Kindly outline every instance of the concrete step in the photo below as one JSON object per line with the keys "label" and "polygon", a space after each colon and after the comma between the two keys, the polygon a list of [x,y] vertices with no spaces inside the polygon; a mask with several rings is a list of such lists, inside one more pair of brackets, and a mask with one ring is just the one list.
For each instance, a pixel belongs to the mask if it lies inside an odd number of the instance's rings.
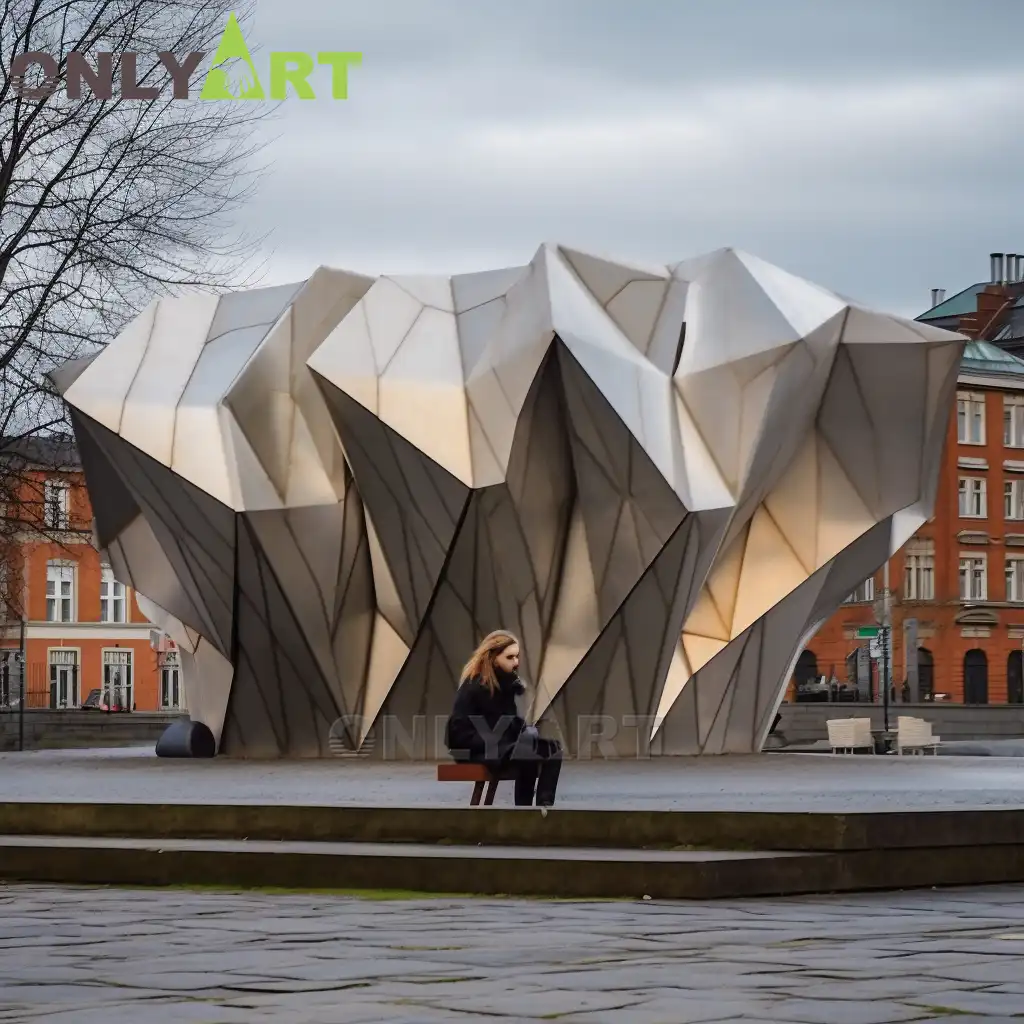
{"label": "concrete step", "polygon": [[179,839],[311,841],[633,849],[686,848],[772,850],[815,852],[1024,844],[1024,810],[892,811],[871,813],[615,810],[556,808],[544,817],[536,809],[507,807],[482,808],[184,803],[180,804],[0,802],[0,835],[54,835],[139,838],[166,836]]}
{"label": "concrete step", "polygon": [[349,890],[397,890],[427,893],[585,898],[709,899],[1018,882],[1024,881],[1024,847],[1017,845],[812,853],[688,850],[585,849],[577,848],[311,842],[291,842],[35,836],[0,836],[0,880],[43,883]]}

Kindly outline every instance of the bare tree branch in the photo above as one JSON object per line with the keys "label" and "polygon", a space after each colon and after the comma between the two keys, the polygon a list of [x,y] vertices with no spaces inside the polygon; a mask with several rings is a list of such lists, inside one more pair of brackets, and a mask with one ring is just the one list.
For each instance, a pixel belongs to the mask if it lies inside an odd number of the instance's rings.
{"label": "bare tree branch", "polygon": [[[47,450],[45,443],[26,450],[33,436],[68,431],[63,405],[46,378],[50,371],[107,343],[155,296],[189,286],[215,290],[252,281],[262,240],[237,229],[238,215],[251,194],[259,171],[259,125],[274,109],[262,103],[176,100],[158,53],[170,51],[181,61],[191,52],[213,53],[232,10],[244,27],[253,2],[225,0],[0,0],[0,452],[0,564],[4,557],[4,536],[25,531],[24,516],[11,510],[38,483],[39,473],[29,466]],[[137,53],[137,84],[161,88],[156,98],[95,100],[86,88],[80,100],[66,96],[68,54],[84,52],[95,66],[98,52],[112,53],[116,82],[124,53]],[[58,90],[38,100],[22,95],[9,73],[15,56],[39,50],[58,60]],[[201,80],[195,75],[192,92],[197,95]]]}

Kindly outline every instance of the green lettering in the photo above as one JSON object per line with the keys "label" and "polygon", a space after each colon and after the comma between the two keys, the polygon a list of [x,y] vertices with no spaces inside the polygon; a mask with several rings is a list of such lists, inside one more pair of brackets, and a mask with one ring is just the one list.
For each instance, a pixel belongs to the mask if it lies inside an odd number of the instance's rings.
{"label": "green lettering", "polygon": [[337,99],[346,99],[348,95],[348,66],[360,66],[362,62],[362,54],[358,52],[318,52],[317,57],[317,63],[330,65],[332,69],[332,98]]}
{"label": "green lettering", "polygon": [[[226,99],[259,100],[265,99],[264,92],[235,14],[231,13],[205,80],[201,96],[202,100],[222,100]],[[234,62],[240,62],[243,68],[240,84],[234,88],[229,78],[227,69]]]}
{"label": "green lettering", "polygon": [[287,98],[287,87],[290,83],[298,98],[306,100],[316,99],[315,92],[306,80],[313,70],[315,62],[308,53],[283,51],[270,53],[270,95],[273,100],[283,100]]}

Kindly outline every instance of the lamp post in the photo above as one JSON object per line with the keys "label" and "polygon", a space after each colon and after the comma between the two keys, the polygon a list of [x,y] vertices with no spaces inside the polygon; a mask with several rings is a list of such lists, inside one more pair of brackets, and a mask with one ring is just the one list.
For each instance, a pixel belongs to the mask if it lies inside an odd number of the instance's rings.
{"label": "lamp post", "polygon": [[891,639],[891,593],[889,585],[889,561],[886,560],[883,571],[883,587],[881,645],[883,684],[883,727],[885,731],[889,732],[889,705],[890,699],[892,646]]}
{"label": "lamp post", "polygon": [[19,751],[24,751],[24,725],[26,657],[25,646],[26,642],[25,631],[26,624],[24,614],[22,614],[20,622],[19,661],[20,693],[19,691]]}

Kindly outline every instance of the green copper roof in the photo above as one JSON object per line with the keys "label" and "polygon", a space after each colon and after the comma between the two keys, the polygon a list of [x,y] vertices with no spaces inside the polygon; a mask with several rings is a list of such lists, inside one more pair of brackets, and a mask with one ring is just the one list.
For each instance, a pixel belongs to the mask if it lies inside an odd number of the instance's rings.
{"label": "green copper roof", "polygon": [[[987,281],[975,284],[947,299],[916,317],[917,321],[927,321],[962,315],[975,312],[977,308],[977,294],[989,285]],[[1015,308],[1024,308],[1024,294],[1015,302]]]}
{"label": "green copper roof", "polygon": [[962,371],[990,374],[1001,374],[1024,375],[1024,360],[1013,355],[988,342],[976,340],[971,340],[966,344],[961,364]]}
{"label": "green copper roof", "polygon": [[986,287],[986,283],[977,283],[945,300],[917,317],[918,321],[924,321],[962,315],[975,312],[977,305],[976,295]]}

